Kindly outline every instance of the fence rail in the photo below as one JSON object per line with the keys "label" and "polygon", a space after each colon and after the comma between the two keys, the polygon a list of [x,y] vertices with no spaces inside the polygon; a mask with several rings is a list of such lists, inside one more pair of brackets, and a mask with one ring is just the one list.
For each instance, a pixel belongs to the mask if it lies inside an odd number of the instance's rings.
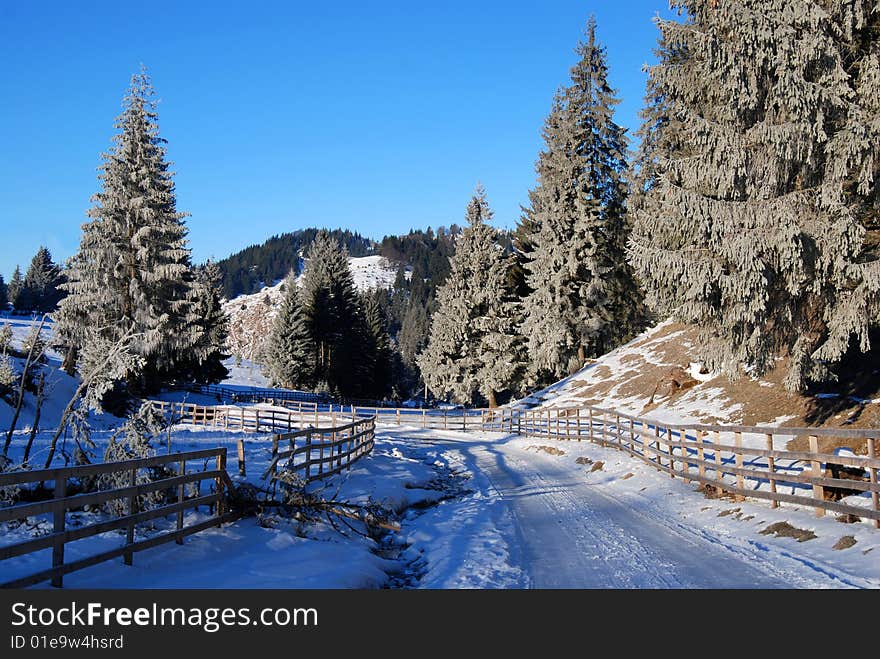
{"label": "fence rail", "polygon": [[[376,420],[375,416],[369,418],[356,420],[344,425],[324,428],[308,428],[294,432],[275,435],[273,439],[272,461],[263,476],[274,481],[277,476],[279,464],[290,470],[303,473],[304,482],[308,483],[351,468],[352,464],[372,451],[375,443],[375,428]],[[282,443],[288,443],[288,448],[280,449]]]}
{"label": "fence rail", "polygon": [[[51,512],[53,523],[52,532],[48,535],[0,547],[0,560],[52,548],[51,568],[1,583],[0,588],[20,588],[50,580],[53,586],[62,587],[65,574],[122,556],[126,564],[132,565],[133,553],[174,541],[181,544],[185,537],[236,519],[238,515],[227,510],[227,493],[233,489],[226,468],[226,448],[209,449],[126,461],[0,474],[0,487],[30,483],[54,482],[53,498],[45,501],[22,503],[0,509],[0,523]],[[125,542],[121,546],[71,562],[65,562],[65,544],[114,530],[126,530]],[[125,513],[104,521],[68,529],[67,516],[70,511],[116,500],[124,501]],[[105,474],[127,474],[127,486],[107,490],[68,495],[71,479],[81,479]],[[176,514],[176,528],[135,542],[135,530],[138,524]],[[147,510],[138,510],[138,496],[155,492],[166,492],[173,501]],[[140,469],[162,467],[175,464],[176,474],[170,471],[160,479],[138,484],[137,475]],[[194,524],[185,524],[184,511],[207,505],[212,512],[210,518]],[[217,468],[187,473],[187,463],[197,460],[208,461],[214,459]],[[201,495],[202,481],[214,481],[214,493]],[[197,484],[197,495],[186,496],[187,485]]]}
{"label": "fence rail", "polygon": [[208,406],[190,403],[173,402],[152,400],[148,402],[153,409],[171,423],[180,423],[207,426],[213,428],[238,429],[250,432],[270,432],[281,429],[292,430],[304,427],[309,423],[318,424],[320,416],[317,404],[298,401],[279,401],[278,406],[287,408],[284,410],[249,407],[227,406]]}

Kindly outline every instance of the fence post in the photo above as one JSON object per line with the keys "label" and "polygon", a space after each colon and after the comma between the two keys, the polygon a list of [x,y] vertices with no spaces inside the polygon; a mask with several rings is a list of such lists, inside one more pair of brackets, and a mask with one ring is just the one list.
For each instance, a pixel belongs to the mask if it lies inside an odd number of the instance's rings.
{"label": "fence post", "polygon": [[547,409],[547,438],[548,440],[552,439],[551,420],[551,409],[549,406]]}
{"label": "fence post", "polygon": [[715,447],[714,452],[715,456],[716,474],[716,478],[722,488],[724,483],[722,465],[723,467],[723,461],[720,450],[718,446],[720,443],[720,431],[713,431],[713,438]]}
{"label": "fence post", "polygon": [[398,426],[402,425],[401,424],[401,421],[400,408],[397,408],[396,411],[396,421]]}
{"label": "fence post", "polygon": [[686,445],[686,429],[682,428],[679,431],[680,449],[682,460],[682,468],[684,481],[690,483],[690,471],[689,473],[690,465],[688,459],[688,453]]}
{"label": "fence post", "polygon": [[635,448],[634,420],[631,418],[629,419],[630,433],[630,448],[634,454],[636,453]]}
{"label": "fence post", "polygon": [[312,441],[312,430],[308,429],[306,432],[306,445],[307,449],[305,453],[306,457],[306,482],[308,483],[311,479],[311,463]]}
{"label": "fence post", "polygon": [[[62,566],[64,562],[64,543],[63,538],[56,537],[53,544],[52,564],[53,568]],[[65,529],[67,507],[62,507],[58,510],[55,510],[53,514],[53,533],[58,534],[63,533]],[[67,476],[57,476],[55,480],[54,493],[53,497],[57,500],[66,498]],[[63,587],[63,575],[59,574],[54,574],[51,580],[51,586],[59,588]]]}
{"label": "fence post", "polygon": [[[775,495],[777,490],[776,480],[772,476],[775,472],[775,460],[772,455],[768,455],[768,469],[771,475],[769,481],[771,493]],[[773,435],[769,433],[765,434],[767,450],[769,451],[773,451]],[[771,502],[771,508],[778,508],[779,503],[774,497]]]}
{"label": "fence post", "polygon": [[[136,498],[134,494],[128,496],[127,505],[127,515],[131,515],[135,514]],[[134,524],[129,522],[126,535],[126,545],[133,545],[134,537]],[[134,487],[136,483],[136,469],[129,470],[129,486]],[[133,552],[126,552],[123,556],[125,565],[132,566],[133,558]]]}
{"label": "fence post", "polygon": [[[868,458],[872,460],[876,458],[876,442],[875,438],[869,438],[866,440],[867,446],[867,452]],[[868,470],[870,483],[876,486],[878,482],[878,469],[874,466],[869,466]],[[878,505],[878,500],[880,496],[875,488],[871,493],[873,511],[876,513],[880,510],[880,505]],[[880,529],[880,519],[875,519],[874,524],[876,528]]]}
{"label": "fence post", "polygon": [[[224,485],[222,477],[218,476],[215,480],[216,491],[219,496],[217,504],[217,516],[220,517],[225,514],[226,510],[225,501],[225,495],[223,492]],[[217,457],[217,470],[222,472],[226,470],[226,449],[223,447]],[[218,521],[217,528],[221,528],[223,523]]]}
{"label": "fence post", "polygon": [[[176,527],[178,531],[183,529],[184,513],[182,507],[177,513]],[[178,487],[178,504],[183,504],[185,497],[185,486],[182,482]],[[186,461],[182,458],[179,462],[179,475],[182,476],[186,473]],[[176,539],[176,544],[180,545],[184,544],[184,540],[181,536]]]}
{"label": "fence post", "polygon": [[[737,487],[744,490],[744,476],[742,472],[744,468],[744,463],[742,451],[742,432],[735,432],[735,444],[737,449],[736,458],[736,465],[738,469],[737,478]],[[743,500],[746,498],[741,495],[739,495],[737,500]]]}
{"label": "fence post", "polygon": [[600,437],[600,444],[604,449],[606,445],[605,440],[607,429],[607,417],[605,412],[603,410],[602,415],[602,427]]}
{"label": "fence post", "polygon": [[[821,462],[819,458],[818,436],[809,436],[809,444],[810,452],[814,454],[815,459],[811,460],[812,474],[813,478],[818,479],[822,477]],[[821,484],[813,483],[813,498],[820,502],[824,502],[824,488]],[[826,514],[824,508],[820,506],[815,506],[815,517],[822,517]]]}
{"label": "fence post", "polygon": [[246,475],[246,460],[245,453],[244,442],[241,438],[237,443],[237,447],[238,469],[240,476],[245,477]]}
{"label": "fence post", "polygon": [[698,470],[699,475],[701,478],[705,478],[705,466],[704,462],[705,458],[703,445],[704,439],[704,432],[700,430],[696,430],[697,453],[699,461]]}

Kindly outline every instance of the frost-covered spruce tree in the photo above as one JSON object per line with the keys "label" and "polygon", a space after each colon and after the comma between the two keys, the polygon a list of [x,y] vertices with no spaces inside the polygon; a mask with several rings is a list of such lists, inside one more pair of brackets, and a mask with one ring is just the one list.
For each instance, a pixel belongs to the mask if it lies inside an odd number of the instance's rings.
{"label": "frost-covered spruce tree", "polygon": [[880,75],[878,64],[878,14],[874,2],[791,2],[779,0],[719,3],[702,0],[671,3],[688,14],[684,22],[660,20],[660,64],[650,68],[645,135],[649,140],[640,162],[649,172],[636,202],[629,254],[654,310],[700,327],[702,355],[708,366],[735,377],[745,365],[763,373],[780,357],[790,357],[785,386],[800,391],[811,381],[830,377],[829,363],[840,359],[851,346],[868,351],[870,329],[880,323],[880,263],[875,245],[877,221]]}
{"label": "frost-covered spruce tree", "polygon": [[174,185],[166,156],[165,140],[159,136],[154,91],[144,69],[133,78],[124,100],[124,109],[115,124],[119,131],[109,152],[105,154],[100,176],[101,190],[93,198],[95,205],[87,212],[92,221],[84,224],[79,250],[70,260],[65,287],[69,294],[59,306],[57,332],[69,350],[65,366],[70,369],[75,356],[90,328],[98,328],[112,344],[134,323],[135,333],[134,353],[145,358],[142,371],[129,374],[128,385],[136,390],[148,390],[173,377],[182,362],[205,357],[198,352],[208,349],[198,343],[203,331],[196,313],[192,270],[183,213],[177,211]]}
{"label": "frost-covered spruce tree", "polygon": [[297,389],[309,389],[315,385],[315,368],[316,348],[302,304],[295,277],[292,272],[285,281],[285,297],[277,314],[266,352],[265,359],[267,374],[275,385]]}
{"label": "frost-covered spruce tree", "polygon": [[16,311],[19,311],[19,298],[22,292],[24,284],[22,274],[19,266],[17,264],[16,266],[11,279],[7,287],[8,301]]}
{"label": "frost-covered spruce tree", "polygon": [[[536,165],[538,179],[520,225],[518,245],[526,254],[526,283],[530,292],[524,300],[523,337],[527,340],[530,363],[530,379],[534,382],[553,381],[577,371],[588,357],[600,355],[618,345],[641,328],[643,321],[642,298],[624,254],[629,232],[625,207],[627,184],[625,179],[627,141],[624,129],[614,122],[613,112],[618,100],[608,82],[604,48],[597,42],[595,20],[590,20],[585,41],[578,45],[579,60],[571,71],[571,84],[557,92],[543,131],[545,146]],[[533,232],[527,237],[521,234],[531,226]]]}
{"label": "frost-covered spruce tree", "polygon": [[362,389],[369,376],[365,350],[367,335],[364,317],[348,262],[347,252],[328,232],[322,231],[316,237],[309,249],[302,281],[301,299],[309,330],[315,345],[315,380],[318,387],[326,386],[329,390],[345,397],[359,396],[363,393]]}
{"label": "frost-covered spruce tree", "polygon": [[23,306],[24,310],[46,313],[54,311],[59,299],[59,292],[58,287],[61,282],[60,268],[54,263],[48,248],[41,246],[31,261],[23,281],[22,298],[28,301]]}
{"label": "frost-covered spruce tree", "polygon": [[222,307],[222,273],[218,265],[210,259],[205,265],[196,269],[193,285],[193,306],[191,314],[195,320],[198,333],[193,349],[189,351],[190,358],[187,362],[185,353],[181,358],[181,367],[188,366],[188,373],[181,368],[181,375],[186,375],[195,382],[212,384],[223,380],[230,374],[222,362],[230,355],[225,354],[226,341],[228,334],[228,318]]}
{"label": "frost-covered spruce tree", "polygon": [[496,232],[488,223],[493,218],[483,187],[479,184],[467,208],[467,226],[455,243],[455,252],[450,261],[451,272],[437,293],[438,308],[433,314],[428,345],[418,359],[424,380],[431,391],[440,398],[450,397],[460,403],[470,404],[486,400],[492,408],[497,405],[497,395],[516,386],[518,373],[521,366],[521,355],[516,325],[519,304],[513,298],[507,288],[511,259],[498,244]]}

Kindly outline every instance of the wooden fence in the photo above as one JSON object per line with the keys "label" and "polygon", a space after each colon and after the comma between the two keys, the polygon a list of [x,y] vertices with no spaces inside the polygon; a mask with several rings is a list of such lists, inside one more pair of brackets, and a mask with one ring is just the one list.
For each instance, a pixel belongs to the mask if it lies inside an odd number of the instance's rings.
{"label": "wooden fence", "polygon": [[320,415],[317,404],[297,401],[283,401],[278,404],[286,410],[251,407],[223,406],[208,406],[195,404],[152,400],[148,402],[156,413],[160,413],[168,422],[208,426],[212,428],[237,429],[249,432],[270,432],[283,429],[290,430],[304,427],[308,424],[318,425]]}
{"label": "wooden fence", "polygon": [[[878,471],[880,464],[876,451],[880,429],[789,428],[785,427],[669,424],[595,407],[569,408],[548,407],[529,410],[513,410],[511,416],[500,416],[495,425],[506,431],[553,440],[586,440],[623,451],[672,477],[700,483],[739,498],[757,498],[770,500],[774,509],[782,502],[812,506],[817,516],[832,512],[870,518],[880,528]],[[863,443],[865,455],[839,454],[820,451],[821,437],[844,439],[851,444]],[[870,504],[863,507],[841,503],[841,497],[870,493]],[[807,438],[810,451],[792,451],[785,448],[789,440],[798,436]]]}
{"label": "wooden fence", "polygon": [[[126,461],[0,474],[0,486],[50,482],[54,483],[53,499],[18,504],[0,509],[0,523],[43,514],[52,514],[53,531],[48,535],[9,545],[0,546],[0,560],[52,548],[52,568],[0,584],[1,588],[21,588],[48,580],[56,587],[62,587],[63,575],[121,556],[126,564],[131,565],[133,553],[174,541],[181,545],[185,537],[236,519],[238,515],[227,510],[227,494],[233,487],[226,469],[226,448],[208,449]],[[64,562],[65,544],[115,530],[126,530],[125,541],[121,546],[71,562]],[[67,516],[69,512],[114,500],[124,500],[125,514],[103,521],[68,529]],[[101,491],[68,495],[71,479],[79,480],[111,473],[127,474],[127,486]],[[176,514],[176,528],[135,542],[134,535],[138,524]],[[177,501],[138,512],[137,497],[154,492],[165,492]],[[160,467],[175,464],[177,474],[137,485],[137,472],[143,469]],[[188,525],[184,524],[184,511],[207,505],[212,512],[210,519]],[[187,462],[197,461],[215,461],[216,468],[187,472]],[[203,481],[214,481],[214,493],[200,495]],[[198,495],[187,497],[186,485],[198,484]]]}
{"label": "wooden fence", "polygon": [[[526,410],[513,408],[436,410],[348,406],[339,406],[338,412],[356,419],[367,415],[378,422],[449,431],[490,431],[541,437],[551,440],[586,440],[621,450],[670,475],[697,482],[733,496],[768,499],[775,508],[781,502],[812,506],[819,516],[832,512],[870,518],[880,528],[877,442],[880,437],[880,429],[789,428],[785,427],[670,424],[590,406],[564,408],[546,407]],[[287,412],[241,408],[208,407],[174,403],[187,409],[179,415],[187,422],[247,430],[302,429],[294,435],[303,436],[308,423],[317,426],[321,415],[317,407],[292,409]],[[833,437],[860,445],[864,455],[848,455],[819,450],[822,437]],[[870,494],[870,503],[863,508],[839,501],[846,494]],[[798,436],[808,439],[808,451],[792,451],[784,448],[790,439]],[[331,406],[332,425],[336,426],[336,410]],[[170,403],[154,403],[162,408]]]}
{"label": "wooden fence", "polygon": [[[349,469],[353,463],[371,452],[374,446],[376,417],[354,420],[346,425],[322,428],[307,428],[294,432],[275,435],[273,439],[272,461],[263,476],[274,481],[277,475],[279,464],[295,472],[302,472],[305,483],[309,483],[321,478]],[[243,448],[240,442],[239,447],[240,465],[243,455]],[[280,449],[282,443],[288,443],[288,448]]]}

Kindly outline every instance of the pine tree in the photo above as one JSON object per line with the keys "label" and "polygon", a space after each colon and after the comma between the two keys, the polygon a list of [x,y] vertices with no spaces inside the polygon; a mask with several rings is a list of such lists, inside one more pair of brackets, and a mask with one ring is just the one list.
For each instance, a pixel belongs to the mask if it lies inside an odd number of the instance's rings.
{"label": "pine tree", "polygon": [[0,313],[5,312],[7,309],[9,303],[8,294],[8,289],[4,279],[2,275],[0,275]]}
{"label": "pine tree", "polygon": [[302,303],[310,333],[315,343],[315,386],[324,387],[345,397],[359,396],[369,375],[364,349],[368,340],[363,310],[359,302],[345,249],[325,231],[317,235],[309,250],[302,282]]}
{"label": "pine tree", "polygon": [[310,389],[315,385],[316,351],[315,345],[301,301],[301,296],[296,283],[295,276],[291,273],[285,281],[285,297],[279,310],[270,338],[265,360],[268,375],[274,384],[284,387],[296,389]]}
{"label": "pine tree", "polygon": [[368,352],[370,359],[370,397],[377,399],[382,399],[391,391],[393,372],[393,362],[391,342],[386,320],[380,301],[385,292],[380,289],[367,294],[364,301],[366,325],[368,330]]}
{"label": "pine tree", "polygon": [[526,256],[526,286],[531,291],[524,300],[525,318],[522,327],[531,362],[531,379],[538,382],[553,381],[579,370],[587,357],[601,355],[639,331],[644,323],[641,296],[624,254],[629,231],[625,208],[627,185],[625,178],[627,141],[624,129],[613,121],[613,109],[619,102],[608,82],[604,48],[597,42],[595,20],[589,20],[586,42],[578,44],[579,61],[571,71],[571,84],[557,92],[543,131],[545,146],[536,165],[538,184],[530,193],[530,206],[524,210],[517,240],[518,250]]}
{"label": "pine tree", "polygon": [[437,293],[438,307],[432,318],[428,346],[418,359],[425,381],[432,392],[439,397],[450,396],[460,403],[471,404],[484,399],[492,406],[497,405],[497,395],[515,386],[521,360],[516,329],[517,305],[506,288],[511,263],[498,244],[495,230],[487,223],[493,217],[483,187],[479,184],[467,208],[468,226],[457,240],[451,263],[451,272]]}
{"label": "pine tree", "polygon": [[195,382],[211,384],[225,380],[229,373],[222,362],[230,355],[225,353],[228,330],[228,319],[222,307],[222,296],[221,271],[215,262],[209,260],[204,266],[196,269],[193,287],[193,304],[192,315],[197,319],[198,337],[189,353],[189,372],[185,373],[186,359],[181,358],[181,372]]}
{"label": "pine tree", "polygon": [[183,218],[187,215],[177,211],[174,185],[166,156],[165,140],[159,136],[154,91],[144,69],[134,76],[124,100],[124,110],[117,120],[113,148],[105,155],[100,177],[101,189],[93,198],[95,204],[87,213],[92,220],[84,225],[79,251],[70,259],[65,288],[70,295],[62,301],[57,315],[59,336],[69,348],[67,366],[88,335],[90,328],[99,328],[104,339],[113,344],[134,324],[133,354],[144,358],[141,372],[128,374],[129,386],[138,391],[153,389],[163,381],[174,379],[176,369],[206,355],[194,354],[209,348],[198,343],[204,332],[194,304],[195,286]]}
{"label": "pine tree", "polygon": [[20,299],[27,301],[21,305],[24,310],[42,313],[48,313],[54,311],[60,299],[58,286],[61,282],[61,270],[53,261],[48,248],[41,246],[33,257],[24,279]]}
{"label": "pine tree", "polygon": [[16,266],[11,279],[8,285],[7,290],[9,304],[11,304],[15,311],[19,311],[20,298],[24,285],[22,274],[19,266],[17,264]]}
{"label": "pine tree", "polygon": [[648,105],[643,132],[647,141],[639,163],[647,172],[636,200],[630,258],[645,287],[649,304],[658,312],[701,327],[700,349],[708,367],[735,377],[747,366],[762,374],[780,357],[790,357],[785,384],[790,390],[802,390],[811,381],[833,376],[827,367],[851,349],[870,350],[870,328],[880,326],[880,261],[876,241],[878,192],[875,180],[880,146],[880,50],[878,46],[880,18],[872,1],[792,3],[780,0],[727,3],[697,0],[672,3],[689,17],[684,21],[660,21],[660,63],[649,70]]}

